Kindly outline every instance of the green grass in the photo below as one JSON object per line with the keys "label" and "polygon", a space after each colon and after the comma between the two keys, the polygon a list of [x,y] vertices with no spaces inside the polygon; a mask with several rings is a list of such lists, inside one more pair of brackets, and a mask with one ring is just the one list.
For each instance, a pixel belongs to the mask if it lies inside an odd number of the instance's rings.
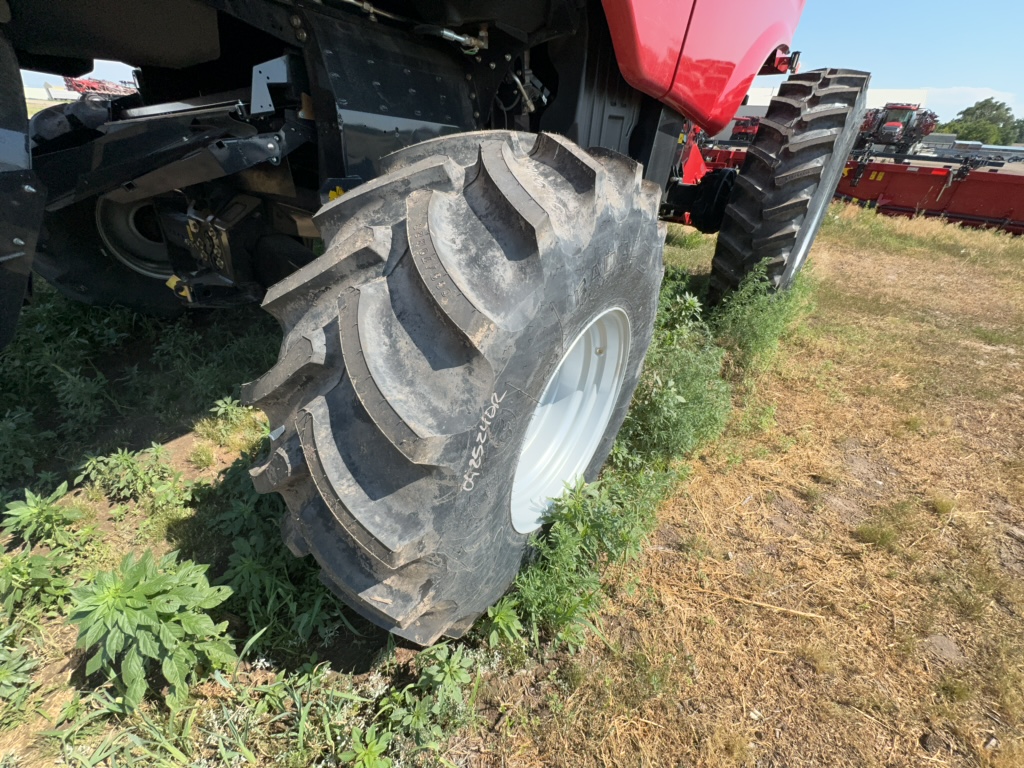
{"label": "green grass", "polygon": [[877,250],[925,260],[934,260],[937,255],[951,257],[956,260],[986,266],[1019,264],[1024,257],[1024,242],[1008,233],[991,230],[975,230],[971,228],[947,225],[938,220],[921,218],[909,219],[885,217],[874,210],[835,202],[823,222],[821,236],[833,241],[869,243]]}
{"label": "green grass", "polygon": [[905,501],[887,507],[875,513],[871,519],[857,526],[852,533],[854,539],[861,543],[871,545],[892,554],[905,551],[902,545],[906,544],[908,538],[915,535],[919,528],[919,511],[913,502]]}
{"label": "green grass", "polygon": [[544,642],[576,648],[584,642],[606,597],[604,578],[610,568],[636,559],[656,522],[657,507],[687,471],[682,460],[723,433],[732,409],[732,383],[747,384],[767,367],[781,337],[807,309],[807,289],[801,279],[789,294],[772,294],[762,274],[754,273],[731,298],[708,314],[690,290],[692,280],[683,270],[669,269],[662,285],[657,324],[642,379],[612,453],[611,464],[598,483],[572,488],[552,507],[543,536],[534,541],[536,557],[518,576],[510,596],[534,645]]}
{"label": "green grass", "polygon": [[242,383],[260,375],[275,360],[281,336],[273,321],[256,307],[214,314],[188,315],[174,321],[159,322],[121,309],[97,308],[71,303],[38,280],[32,303],[23,310],[14,342],[0,353],[0,500],[9,499],[25,487],[47,492],[64,479],[73,479],[73,471],[89,454],[102,455],[121,448],[135,450],[187,431],[197,416],[208,410],[215,399],[236,396]]}
{"label": "green grass", "polygon": [[[731,416],[735,389],[744,388],[767,366],[780,338],[806,308],[804,289],[776,298],[755,275],[730,302],[710,311],[701,305],[702,280],[677,266],[707,264],[714,239],[673,229],[666,254],[670,267],[661,293],[657,327],[634,403],[600,482],[573,487],[557,502],[510,594],[489,611],[466,640],[425,650],[404,666],[394,664],[394,643],[342,605],[321,582],[315,562],[294,558],[280,540],[283,501],[255,493],[247,470],[267,439],[266,420],[237,401],[238,386],[272,364],[280,336],[267,318],[246,312],[157,323],[125,312],[77,307],[44,288],[23,317],[23,329],[0,363],[0,484],[8,498],[35,489],[7,518],[15,544],[41,542],[53,549],[42,556],[14,549],[0,563],[0,591],[12,611],[78,625],[87,657],[76,695],[50,732],[51,748],[69,764],[190,764],[208,760],[254,762],[257,755],[282,765],[308,766],[335,754],[362,765],[429,765],[447,737],[476,717],[474,703],[485,668],[521,666],[560,649],[575,650],[601,632],[600,610],[643,550],[663,499],[688,475],[687,457],[720,436]],[[186,459],[198,471],[214,466],[216,447],[242,456],[214,479],[187,479],[160,443],[191,428],[200,439]],[[631,657],[637,678],[627,694],[637,698],[662,695],[676,658],[642,653]],[[0,656],[0,698],[6,667],[12,697],[33,702],[33,656]],[[88,522],[138,529],[129,543],[91,535],[78,509],[88,499]],[[66,478],[80,483],[82,497],[50,493]],[[768,429],[773,413],[766,404],[749,428]],[[708,556],[706,542],[695,538],[688,550],[696,562]],[[158,550],[155,557],[121,559],[140,544]],[[29,646],[36,629],[20,627],[19,638]]]}
{"label": "green grass", "polygon": [[691,274],[701,275],[708,272],[714,251],[716,239],[713,235],[704,235],[695,231],[688,231],[681,227],[672,226],[669,230],[666,240],[663,259],[667,269],[683,270]]}

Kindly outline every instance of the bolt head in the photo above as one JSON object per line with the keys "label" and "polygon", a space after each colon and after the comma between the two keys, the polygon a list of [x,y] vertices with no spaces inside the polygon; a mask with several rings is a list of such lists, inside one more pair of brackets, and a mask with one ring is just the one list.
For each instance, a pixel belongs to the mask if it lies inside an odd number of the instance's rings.
{"label": "bolt head", "polygon": [[494,62],[490,62],[489,64],[489,68],[492,70],[496,69],[496,65]]}
{"label": "bolt head", "polygon": [[301,43],[307,42],[308,35],[304,29],[297,29],[295,35],[296,39]]}
{"label": "bolt head", "polygon": [[25,245],[25,241],[20,238],[14,238],[12,242],[15,246],[19,247],[23,247]]}
{"label": "bolt head", "polygon": [[289,20],[291,26],[297,29],[302,26],[302,22],[301,18],[297,15],[292,15]]}
{"label": "bolt head", "polygon": [[36,194],[36,188],[29,184],[25,184],[22,189],[25,193],[30,194]]}

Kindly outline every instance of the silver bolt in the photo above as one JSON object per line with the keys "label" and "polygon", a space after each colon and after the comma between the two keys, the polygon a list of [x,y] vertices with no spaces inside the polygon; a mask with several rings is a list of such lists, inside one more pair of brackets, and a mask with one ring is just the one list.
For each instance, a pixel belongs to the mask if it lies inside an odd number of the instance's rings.
{"label": "silver bolt", "polygon": [[480,113],[478,111],[474,111],[473,115],[475,119],[480,117]]}
{"label": "silver bolt", "polygon": [[604,354],[606,349],[599,347],[595,349],[595,354],[599,356],[605,355]]}
{"label": "silver bolt", "polygon": [[496,69],[496,65],[494,62],[490,62],[489,64],[489,68],[492,70]]}
{"label": "silver bolt", "polygon": [[268,142],[267,147],[268,149],[273,150],[277,147],[276,146],[273,142]]}
{"label": "silver bolt", "polygon": [[467,73],[466,76],[467,81],[471,81],[472,79],[472,74]]}
{"label": "silver bolt", "polygon": [[512,56],[511,55],[506,53],[504,56],[505,61],[509,62],[510,61],[512,60]]}
{"label": "silver bolt", "polygon": [[35,194],[37,190],[32,186],[28,184],[27,184],[23,186],[23,191],[29,194]]}
{"label": "silver bolt", "polygon": [[300,43],[304,43],[308,39],[308,35],[305,30],[301,29],[297,29],[295,34],[296,38]]}
{"label": "silver bolt", "polygon": [[15,246],[20,247],[24,246],[25,245],[25,241],[20,238],[15,237],[12,242]]}
{"label": "silver bolt", "polygon": [[289,20],[291,25],[295,28],[298,28],[302,26],[302,21],[300,17],[296,15],[292,15]]}

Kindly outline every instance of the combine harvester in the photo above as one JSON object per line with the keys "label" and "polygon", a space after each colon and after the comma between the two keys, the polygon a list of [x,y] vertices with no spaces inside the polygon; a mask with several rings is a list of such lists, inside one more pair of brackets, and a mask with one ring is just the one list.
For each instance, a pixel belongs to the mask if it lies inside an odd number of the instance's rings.
{"label": "combine harvester", "polygon": [[938,123],[938,116],[934,112],[921,108],[919,104],[887,103],[885,107],[873,109],[866,112],[856,146],[858,150],[880,145],[882,149],[902,154],[918,150],[922,141],[936,130]]}
{"label": "combine harvester", "polygon": [[[935,217],[966,226],[998,229],[1017,235],[1024,234],[1024,163],[1017,162],[1022,148],[995,147],[956,142],[948,148],[931,149],[928,144],[916,144],[932,150],[927,154],[873,154],[872,142],[865,142],[865,147],[852,153],[837,187],[835,198],[871,207],[886,215]],[[691,213],[682,214],[683,190],[696,190],[698,185],[707,190],[723,190],[717,194],[704,192],[710,209],[723,205],[734,176],[748,162],[746,149],[722,144],[699,147],[691,132],[685,137],[678,166],[678,177],[670,184],[662,214],[670,220],[702,228],[702,218]],[[750,146],[756,149],[762,140],[759,133]]]}

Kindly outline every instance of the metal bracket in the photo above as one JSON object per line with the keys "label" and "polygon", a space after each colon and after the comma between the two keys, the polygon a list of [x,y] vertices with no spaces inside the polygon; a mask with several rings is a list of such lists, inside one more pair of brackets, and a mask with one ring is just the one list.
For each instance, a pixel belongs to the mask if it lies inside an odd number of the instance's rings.
{"label": "metal bracket", "polygon": [[175,190],[229,176],[264,162],[277,166],[291,151],[313,139],[313,126],[291,119],[278,131],[242,138],[220,139],[184,158],[124,183],[106,196],[119,203],[146,199]]}
{"label": "metal bracket", "polygon": [[301,66],[297,58],[287,55],[257,65],[253,67],[251,91],[251,114],[255,115],[272,113],[277,111],[270,90],[270,85],[289,85],[295,83]]}

